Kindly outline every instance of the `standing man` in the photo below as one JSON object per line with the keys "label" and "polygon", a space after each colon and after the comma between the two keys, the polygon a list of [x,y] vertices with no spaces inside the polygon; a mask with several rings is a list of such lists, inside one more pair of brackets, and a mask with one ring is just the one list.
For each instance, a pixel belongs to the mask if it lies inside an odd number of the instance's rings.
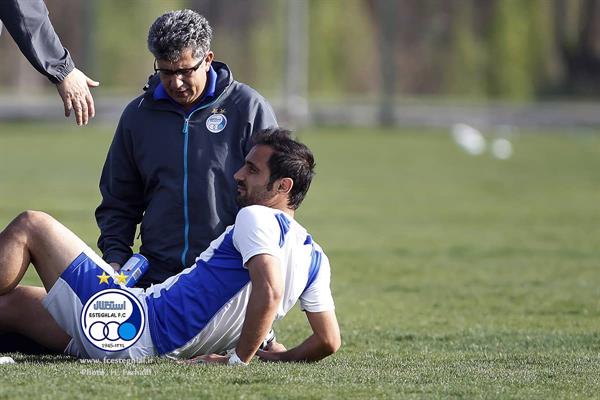
{"label": "standing man", "polygon": [[99,82],[94,81],[76,68],[67,49],[63,47],[48,17],[48,10],[42,0],[1,0],[0,5],[0,34],[4,24],[24,55],[35,69],[45,76],[55,85],[64,104],[65,118],[74,110],[77,125],[85,125],[95,114],[94,101],[89,88],[98,86]]}
{"label": "standing man", "polygon": [[141,253],[150,261],[150,268],[138,284],[144,286],[161,282],[192,264],[195,256],[234,221],[238,208],[235,202],[236,185],[233,174],[242,164],[251,147],[251,136],[255,132],[277,124],[272,108],[260,94],[246,85],[235,81],[228,65],[215,61],[210,46],[212,30],[206,18],[191,10],[179,10],[163,14],[151,25],[148,36],[148,48],[155,58],[153,75],[146,86],[145,93],[132,101],[123,112],[104,166],[100,182],[102,201],[96,211],[96,219],[101,232],[98,243],[104,259],[117,269],[131,256],[136,227],[140,223]]}

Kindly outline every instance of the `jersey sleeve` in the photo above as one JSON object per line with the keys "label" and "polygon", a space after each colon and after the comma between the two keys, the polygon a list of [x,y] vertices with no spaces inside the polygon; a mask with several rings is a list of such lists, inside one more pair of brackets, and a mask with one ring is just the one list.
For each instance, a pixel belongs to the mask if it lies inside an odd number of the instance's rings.
{"label": "jersey sleeve", "polygon": [[233,237],[233,244],[240,253],[243,259],[244,266],[253,256],[261,254],[268,254],[281,259],[281,250],[279,246],[280,230],[277,220],[272,212],[265,208],[258,206],[251,206],[241,209],[238,213],[235,223]]}
{"label": "jersey sleeve", "polygon": [[320,247],[318,247],[314,250],[321,253],[319,265],[314,279],[308,285],[300,297],[300,306],[303,311],[316,312],[330,311],[335,309],[334,303],[330,287],[331,272],[330,267],[329,260]]}

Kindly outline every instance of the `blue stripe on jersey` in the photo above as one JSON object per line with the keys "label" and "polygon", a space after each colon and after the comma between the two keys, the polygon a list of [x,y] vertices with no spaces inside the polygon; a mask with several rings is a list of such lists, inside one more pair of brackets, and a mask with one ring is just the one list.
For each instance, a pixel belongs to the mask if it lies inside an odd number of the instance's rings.
{"label": "blue stripe on jersey", "polygon": [[84,304],[95,294],[102,290],[109,289],[121,288],[120,285],[114,283],[113,278],[109,279],[109,283],[99,283],[98,275],[102,275],[105,271],[101,268],[91,259],[85,253],[81,253],[63,272],[60,277],[70,286],[83,304]]}
{"label": "blue stripe on jersey", "polygon": [[321,252],[317,251],[313,245],[311,256],[311,263],[309,269],[308,280],[304,291],[306,291],[316,279],[321,266],[321,261],[322,257]]}
{"label": "blue stripe on jersey", "polygon": [[152,295],[147,297],[148,311],[152,339],[159,353],[164,354],[183,346],[199,333],[222,307],[246,285],[251,281],[248,270],[243,267],[243,260],[241,255],[233,245],[233,229],[224,236],[222,241],[214,251],[212,257],[206,261],[200,259],[189,272],[178,275],[176,284],[166,288],[161,289],[159,298]]}
{"label": "blue stripe on jersey", "polygon": [[307,235],[304,243],[302,244],[307,245],[312,244],[312,238],[310,234],[308,235]]}
{"label": "blue stripe on jersey", "polygon": [[275,214],[275,216],[277,220],[281,231],[280,236],[279,247],[283,247],[285,239],[285,236],[288,232],[290,228],[290,221],[283,213]]}

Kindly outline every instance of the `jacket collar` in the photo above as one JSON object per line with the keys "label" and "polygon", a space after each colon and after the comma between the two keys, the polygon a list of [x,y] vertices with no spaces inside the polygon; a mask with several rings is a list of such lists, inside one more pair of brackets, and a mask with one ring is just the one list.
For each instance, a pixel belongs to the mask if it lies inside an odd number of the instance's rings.
{"label": "jacket collar", "polygon": [[[214,98],[217,80],[217,73],[211,65],[207,74],[207,84],[206,89],[198,105],[205,103],[206,101],[210,101]],[[157,101],[160,100],[165,100],[170,101],[175,104],[179,105],[176,101],[169,96],[164,87],[161,81],[159,80],[158,84],[155,88],[153,94],[153,99]]]}
{"label": "jacket collar", "polygon": [[[212,98],[208,99],[211,101],[218,97],[230,86],[233,81],[233,75],[228,66],[224,63],[217,61],[213,61],[211,65],[210,71],[214,72],[216,77],[213,81],[212,76],[206,81],[210,84],[207,90],[207,94],[212,92]],[[146,98],[145,104],[149,104],[148,100],[157,106],[162,105],[176,105],[177,109],[182,111],[183,109],[180,105],[170,98],[162,86],[158,74],[154,74],[149,77],[147,82],[143,89],[145,93],[144,97]],[[199,105],[204,104],[207,96],[205,95]]]}

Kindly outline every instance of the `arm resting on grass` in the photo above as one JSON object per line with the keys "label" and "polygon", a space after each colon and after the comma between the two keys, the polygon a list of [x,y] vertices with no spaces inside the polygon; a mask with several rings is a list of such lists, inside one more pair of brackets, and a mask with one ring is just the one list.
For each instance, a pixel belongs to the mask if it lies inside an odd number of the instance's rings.
{"label": "arm resting on grass", "polygon": [[303,343],[296,347],[286,351],[268,351],[259,350],[258,354],[260,358],[266,361],[318,361],[336,352],[341,345],[341,341],[338,323],[334,311],[326,311],[322,312],[305,312],[314,333],[306,339]]}
{"label": "arm resting on grass", "polygon": [[236,352],[242,361],[249,362],[253,357],[269,331],[270,330],[283,294],[283,281],[280,269],[279,261],[276,257],[265,254],[261,254],[253,257],[248,261],[246,265],[249,271],[252,284],[252,290],[249,299],[240,339],[236,348]]}
{"label": "arm resting on grass", "polygon": [[[280,269],[280,262],[276,257],[266,254],[261,254],[253,256],[246,264],[249,271],[252,286],[240,338],[235,350],[239,358],[245,363],[249,363],[263,341],[271,327],[281,300],[283,292],[283,281]],[[210,354],[194,358],[189,362],[220,363],[225,363],[229,362],[229,356]]]}

